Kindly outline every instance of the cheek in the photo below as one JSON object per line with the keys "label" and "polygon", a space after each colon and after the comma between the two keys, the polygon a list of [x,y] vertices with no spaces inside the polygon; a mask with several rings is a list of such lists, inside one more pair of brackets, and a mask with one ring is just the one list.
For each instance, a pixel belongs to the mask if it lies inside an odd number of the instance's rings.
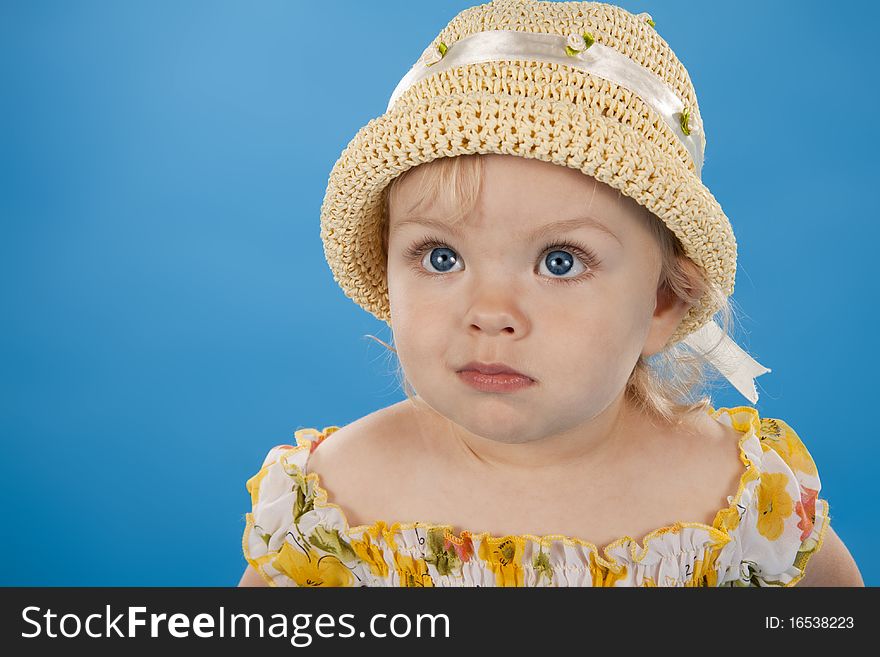
{"label": "cheek", "polygon": [[412,269],[412,265],[404,261],[401,255],[391,256],[386,265],[389,302],[392,307],[404,308],[425,297],[423,279]]}
{"label": "cheek", "polygon": [[421,355],[435,352],[444,337],[450,334],[450,314],[448,308],[444,309],[442,301],[428,298],[418,283],[418,279],[411,275],[397,276],[394,271],[389,271],[389,302],[391,314],[391,326],[400,359],[418,359]]}
{"label": "cheek", "polygon": [[446,366],[449,351],[448,347],[451,331],[449,327],[432,319],[430,311],[426,308],[405,304],[396,313],[392,310],[392,328],[394,345],[397,352],[396,357],[410,382],[418,390],[426,389],[436,378],[440,369]]}
{"label": "cheek", "polygon": [[583,362],[599,367],[604,363],[613,363],[626,358],[633,349],[640,349],[639,340],[643,341],[649,326],[653,304],[644,286],[635,286],[625,278],[617,279],[607,277],[594,283],[581,294],[569,294],[564,297],[548,297],[541,302],[542,307],[535,309],[535,317],[540,318],[534,325],[543,336],[540,342],[550,346],[549,350],[553,357],[558,356],[563,363],[569,356],[578,358]]}
{"label": "cheek", "polygon": [[413,281],[413,276],[401,265],[389,263],[387,278],[389,305],[392,317],[392,321],[395,332],[402,329],[420,316],[419,307],[423,299]]}
{"label": "cheek", "polygon": [[434,322],[438,323],[448,320],[451,310],[448,286],[442,285],[412,270],[414,265],[399,259],[388,262],[387,274],[388,294],[393,326],[403,328],[410,325],[419,326],[430,325]]}
{"label": "cheek", "polygon": [[412,304],[412,299],[417,298],[405,271],[401,271],[398,265],[389,262],[387,273],[387,281],[389,304],[393,327],[396,333],[398,329],[402,329],[405,323],[409,322],[410,309]]}

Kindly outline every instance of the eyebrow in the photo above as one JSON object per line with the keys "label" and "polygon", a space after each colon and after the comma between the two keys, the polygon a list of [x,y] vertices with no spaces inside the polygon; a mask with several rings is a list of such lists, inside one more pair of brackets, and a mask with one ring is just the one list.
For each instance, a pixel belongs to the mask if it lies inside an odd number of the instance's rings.
{"label": "eyebrow", "polygon": [[[570,231],[579,228],[588,227],[596,229],[608,235],[622,245],[621,239],[606,226],[591,216],[585,215],[579,217],[551,222],[540,227],[531,233],[528,237],[530,241],[536,241],[555,233]],[[444,221],[423,217],[411,217],[396,224],[395,229],[408,224],[422,225],[446,232],[458,238],[464,238],[463,231],[459,228]]]}

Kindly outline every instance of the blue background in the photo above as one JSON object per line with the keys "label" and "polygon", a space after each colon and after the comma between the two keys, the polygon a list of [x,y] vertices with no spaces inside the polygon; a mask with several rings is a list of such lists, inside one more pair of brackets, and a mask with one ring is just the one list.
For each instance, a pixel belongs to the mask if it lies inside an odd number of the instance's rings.
{"label": "blue background", "polygon": [[[0,584],[14,585],[235,585],[245,567],[240,542],[249,500],[244,485],[273,445],[291,442],[294,429],[344,424],[403,398],[389,353],[365,334],[390,342],[389,328],[347,299],[331,278],[319,236],[319,212],[330,167],[359,128],[382,111],[396,83],[441,28],[472,1],[301,2],[51,2],[30,0],[0,5],[0,189],[2,322],[0,326],[0,428],[3,445],[0,485],[8,507],[0,547]],[[709,138],[704,179],[733,222],[740,248],[735,302],[743,318],[736,338],[774,372],[759,378],[761,415],[784,418],[800,433],[818,464],[835,529],[851,550],[868,585],[880,585],[880,565],[870,558],[879,533],[872,487],[878,462],[874,347],[876,284],[877,84],[862,78],[878,64],[872,44],[880,20],[876,3],[846,3],[832,12],[821,2],[698,3],[692,1],[620,2],[631,12],[649,11],[694,80]],[[748,403],[729,387],[715,396],[716,407]]]}

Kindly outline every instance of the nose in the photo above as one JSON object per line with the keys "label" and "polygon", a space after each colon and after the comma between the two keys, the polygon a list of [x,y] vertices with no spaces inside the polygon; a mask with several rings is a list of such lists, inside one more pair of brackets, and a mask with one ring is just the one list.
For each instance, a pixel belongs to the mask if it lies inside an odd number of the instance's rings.
{"label": "nose", "polygon": [[523,337],[527,331],[527,319],[519,306],[510,288],[506,292],[500,291],[484,294],[473,303],[467,317],[469,331],[484,333],[488,335],[508,334],[517,338]]}
{"label": "nose", "polygon": [[507,322],[490,317],[484,316],[470,323],[472,330],[479,332],[484,332],[488,334],[493,335],[500,333],[507,333],[516,335],[518,333],[515,327],[510,325],[513,322]]}

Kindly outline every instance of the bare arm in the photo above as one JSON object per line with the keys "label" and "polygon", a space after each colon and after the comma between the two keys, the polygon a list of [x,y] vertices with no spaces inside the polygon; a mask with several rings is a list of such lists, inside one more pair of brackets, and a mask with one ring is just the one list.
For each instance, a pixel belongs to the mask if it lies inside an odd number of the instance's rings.
{"label": "bare arm", "polygon": [[837,586],[850,587],[864,587],[863,579],[853,558],[843,542],[829,524],[824,537],[823,542],[819,550],[810,559],[805,568],[805,575],[796,586],[829,587]]}
{"label": "bare arm", "polygon": [[268,583],[263,578],[251,565],[248,565],[237,587],[269,587]]}

